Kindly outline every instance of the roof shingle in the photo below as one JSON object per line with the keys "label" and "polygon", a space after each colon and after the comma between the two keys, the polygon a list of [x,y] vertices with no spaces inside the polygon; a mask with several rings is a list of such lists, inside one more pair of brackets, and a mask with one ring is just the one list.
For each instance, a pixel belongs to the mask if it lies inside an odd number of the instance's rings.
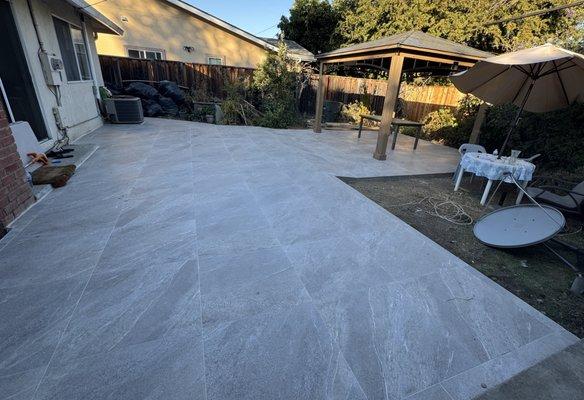
{"label": "roof shingle", "polygon": [[492,54],[474,48],[469,46],[438,37],[419,31],[408,31],[379,39],[353,45],[318,55],[317,58],[325,58],[336,55],[342,55],[365,52],[379,49],[390,48],[409,47],[422,50],[433,51],[444,53],[452,53],[457,55],[466,56],[473,58],[480,59],[492,56]]}

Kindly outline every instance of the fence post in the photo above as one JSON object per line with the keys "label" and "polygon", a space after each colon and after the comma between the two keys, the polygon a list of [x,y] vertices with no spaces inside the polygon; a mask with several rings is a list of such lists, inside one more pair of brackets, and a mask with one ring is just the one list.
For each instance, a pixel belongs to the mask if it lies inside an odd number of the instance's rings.
{"label": "fence post", "polygon": [[153,63],[151,61],[147,61],[147,72],[148,80],[150,81],[154,81],[155,79],[153,67]]}
{"label": "fence post", "polygon": [[115,82],[118,87],[123,87],[123,82],[122,77],[120,64],[120,60],[118,59],[116,59],[114,71],[114,78]]}

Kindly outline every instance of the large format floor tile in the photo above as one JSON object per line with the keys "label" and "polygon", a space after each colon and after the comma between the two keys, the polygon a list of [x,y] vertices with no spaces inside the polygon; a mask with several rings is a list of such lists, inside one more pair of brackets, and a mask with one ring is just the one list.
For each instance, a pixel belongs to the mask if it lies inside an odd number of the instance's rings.
{"label": "large format floor tile", "polygon": [[199,282],[196,262],[192,260],[181,263],[168,263],[142,268],[127,269],[119,271],[95,273],[91,278],[83,294],[55,355],[55,363],[66,363],[73,359],[98,354],[102,354],[136,344],[160,339],[178,334],[195,335],[201,331]]}
{"label": "large format floor tile", "polygon": [[314,308],[309,304],[303,304],[284,311],[280,310],[257,315],[252,318],[235,321],[207,334],[204,341],[208,399],[330,399],[366,399],[359,385],[345,361],[341,352]]}
{"label": "large format floor tile", "polygon": [[18,373],[46,366],[50,360],[52,355],[81,295],[89,275],[88,276],[61,280],[43,284],[13,287],[0,290],[0,313],[2,320],[0,327],[0,376]]}
{"label": "large format floor tile", "polygon": [[447,269],[436,273],[387,285],[381,285],[357,292],[350,292],[340,297],[336,296],[329,302],[319,302],[318,307],[337,338],[348,362],[369,398],[381,398],[398,399],[408,396],[520,347],[551,333],[550,329],[517,307],[506,304],[498,294],[461,269],[451,270]]}
{"label": "large format floor tile", "polygon": [[103,354],[97,354],[73,360],[61,365],[54,364],[49,368],[35,398],[40,400],[51,399],[59,400],[72,399],[173,399],[182,400],[205,399],[203,347],[200,335],[194,336],[184,336],[179,334],[166,337],[162,339],[136,344]]}
{"label": "large format floor tile", "polygon": [[459,400],[478,395],[576,341],[575,337],[341,181],[338,176],[359,177],[452,172],[459,158],[456,150],[421,141],[417,151],[411,151],[412,139],[401,134],[396,148],[383,163],[371,158],[377,136],[368,131],[358,140],[355,132],[326,132],[316,135],[306,130],[280,130],[251,127],[232,127],[148,118],[142,125],[106,126],[79,141],[100,146],[65,187],[53,192],[15,223],[11,233],[0,244],[0,397],[12,400],[51,399],[282,399]]}
{"label": "large format floor tile", "polygon": [[28,235],[28,228],[22,232],[2,249],[0,260],[0,269],[2,273],[2,279],[0,279],[0,287],[9,287],[40,284],[77,277],[87,278],[95,266],[111,232],[112,227],[89,230],[84,234],[61,232],[56,232],[49,236]]}

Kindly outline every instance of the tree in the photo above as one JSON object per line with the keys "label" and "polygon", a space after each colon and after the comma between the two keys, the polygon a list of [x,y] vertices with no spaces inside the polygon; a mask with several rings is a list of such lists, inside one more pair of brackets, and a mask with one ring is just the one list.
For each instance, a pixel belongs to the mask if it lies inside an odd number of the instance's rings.
{"label": "tree", "polygon": [[253,87],[259,92],[261,100],[260,109],[263,115],[260,120],[260,125],[273,128],[286,128],[299,124],[300,118],[297,108],[296,99],[297,88],[301,72],[301,66],[299,62],[294,62],[287,57],[287,49],[284,43],[280,42],[277,54],[270,52],[264,61],[253,74]]}
{"label": "tree", "polygon": [[290,17],[282,16],[278,26],[280,29],[285,39],[293,40],[310,51],[315,54],[332,50],[336,47],[335,34],[337,25],[339,21],[339,15],[327,0],[296,0],[290,10]]}
{"label": "tree", "polygon": [[491,21],[522,14],[566,3],[573,0],[563,0],[553,4],[548,0],[475,0],[471,2],[459,0],[335,0],[343,10],[341,19],[337,28],[337,34],[341,37],[344,44],[359,43],[410,30],[420,30],[430,34],[463,43],[488,51],[503,52],[545,43],[549,41],[568,47],[573,47],[582,41],[584,34],[580,21],[584,18],[584,10],[578,8],[556,11],[515,21],[492,25],[486,25]]}

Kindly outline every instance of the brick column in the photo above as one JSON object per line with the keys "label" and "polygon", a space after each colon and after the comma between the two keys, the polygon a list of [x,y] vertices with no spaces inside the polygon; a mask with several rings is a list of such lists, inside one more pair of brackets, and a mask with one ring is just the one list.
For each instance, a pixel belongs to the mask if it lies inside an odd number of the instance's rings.
{"label": "brick column", "polygon": [[5,227],[11,222],[35,201],[32,191],[26,180],[26,174],[18,153],[5,111],[0,102],[0,228]]}

